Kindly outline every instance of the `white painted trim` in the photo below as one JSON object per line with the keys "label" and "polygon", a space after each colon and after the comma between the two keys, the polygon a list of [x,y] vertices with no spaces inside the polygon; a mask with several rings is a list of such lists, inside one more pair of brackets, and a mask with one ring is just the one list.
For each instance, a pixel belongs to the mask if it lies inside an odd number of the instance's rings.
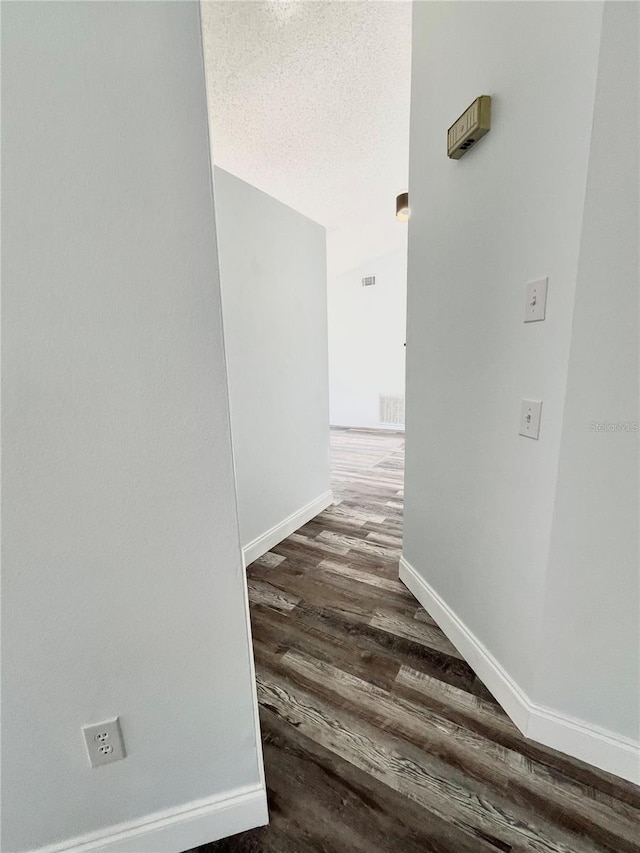
{"label": "white painted trim", "polygon": [[231,792],[187,803],[179,807],[157,812],[136,820],[120,824],[35,850],[29,853],[119,853],[176,853],[265,824],[268,820],[266,793],[265,787],[261,784],[236,789]]}
{"label": "white painted trim", "polygon": [[[254,732],[258,762],[259,778],[262,789],[266,791],[266,785],[259,713],[259,705],[257,691],[257,681],[255,667],[255,659],[252,635],[249,598],[248,593],[248,583],[245,575],[243,586],[244,613],[250,668],[254,723]],[[268,823],[268,813],[265,822]],[[243,560],[244,562],[244,550],[243,552]],[[243,563],[246,568],[247,563]]]}
{"label": "white painted trim", "polygon": [[330,428],[381,432],[387,433],[400,432],[405,432],[405,424],[383,424],[377,421],[375,424],[367,425],[330,424]]}
{"label": "white painted trim", "polygon": [[529,719],[526,735],[533,740],[582,760],[594,766],[640,785],[640,742],[618,735],[600,727],[544,707],[532,702],[529,711]]}
{"label": "white painted trim", "polygon": [[402,555],[399,567],[399,577],[434,620],[480,678],[521,732],[532,740],[565,753],[635,783],[640,785],[640,743],[537,704],[531,700],[481,642],[469,629],[431,586],[420,576],[412,565]]}
{"label": "white painted trim", "polygon": [[273,547],[309,521],[329,506],[333,501],[332,491],[328,490],[312,501],[252,541],[242,549],[245,567],[266,553]]}

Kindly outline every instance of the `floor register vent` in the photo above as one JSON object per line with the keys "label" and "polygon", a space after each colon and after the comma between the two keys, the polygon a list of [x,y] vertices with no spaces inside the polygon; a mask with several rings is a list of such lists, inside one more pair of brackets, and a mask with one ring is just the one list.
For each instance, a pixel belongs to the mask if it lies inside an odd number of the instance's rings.
{"label": "floor register vent", "polygon": [[404,395],[379,394],[379,423],[386,425],[404,425],[405,419],[405,399]]}

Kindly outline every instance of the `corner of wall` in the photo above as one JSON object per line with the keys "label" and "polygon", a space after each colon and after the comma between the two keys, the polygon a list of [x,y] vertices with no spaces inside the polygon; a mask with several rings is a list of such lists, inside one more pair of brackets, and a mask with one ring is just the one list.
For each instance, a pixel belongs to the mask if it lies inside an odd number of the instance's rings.
{"label": "corner of wall", "polygon": [[406,559],[402,555],[399,567],[399,577],[462,655],[522,734],[539,743],[580,759],[594,766],[640,785],[640,746],[638,742],[537,704],[526,694],[486,647]]}

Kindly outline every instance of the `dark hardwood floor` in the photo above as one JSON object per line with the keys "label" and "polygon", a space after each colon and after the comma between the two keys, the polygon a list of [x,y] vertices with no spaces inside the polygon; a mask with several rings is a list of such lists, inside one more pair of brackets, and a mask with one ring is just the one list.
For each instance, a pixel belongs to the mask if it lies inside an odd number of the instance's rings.
{"label": "dark hardwood floor", "polygon": [[403,434],[355,430],[332,430],[334,504],[248,568],[248,576],[271,825],[199,848],[199,853],[377,853],[482,853],[538,851],[545,853],[640,852],[640,788],[524,738],[425,611],[397,579],[402,530]]}

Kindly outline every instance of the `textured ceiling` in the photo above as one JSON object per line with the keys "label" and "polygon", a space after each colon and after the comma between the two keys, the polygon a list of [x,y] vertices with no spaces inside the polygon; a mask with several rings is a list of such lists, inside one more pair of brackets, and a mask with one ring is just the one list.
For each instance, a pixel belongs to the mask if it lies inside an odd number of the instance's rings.
{"label": "textured ceiling", "polygon": [[411,31],[411,2],[390,2],[316,2],[312,0],[292,0],[211,2],[202,0],[203,35],[214,161],[220,166],[328,227],[329,265],[339,272],[406,243],[406,228],[394,219],[395,194],[407,187],[409,123]]}

